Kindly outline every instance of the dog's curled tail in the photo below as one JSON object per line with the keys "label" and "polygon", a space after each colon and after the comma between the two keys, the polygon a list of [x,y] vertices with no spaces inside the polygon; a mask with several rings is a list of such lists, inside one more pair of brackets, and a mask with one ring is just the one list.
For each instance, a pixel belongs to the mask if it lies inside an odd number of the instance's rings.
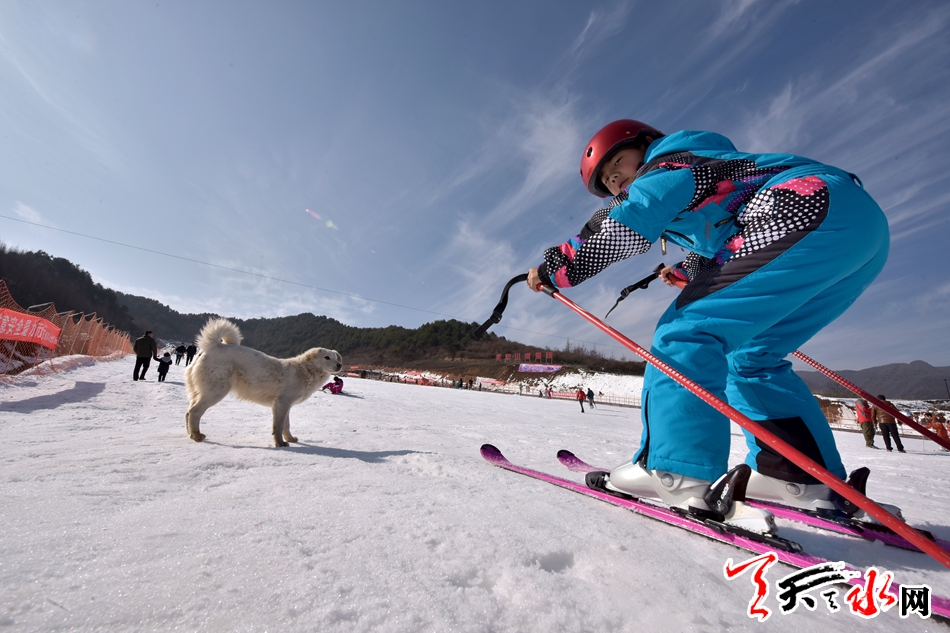
{"label": "dog's curled tail", "polygon": [[207,351],[222,345],[239,345],[243,338],[239,329],[235,324],[224,318],[210,319],[202,329],[197,339],[197,344],[200,350]]}

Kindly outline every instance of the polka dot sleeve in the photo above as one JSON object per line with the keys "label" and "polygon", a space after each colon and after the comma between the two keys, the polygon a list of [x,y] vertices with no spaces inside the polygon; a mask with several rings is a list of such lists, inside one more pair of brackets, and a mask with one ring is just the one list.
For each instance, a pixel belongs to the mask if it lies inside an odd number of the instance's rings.
{"label": "polka dot sleeve", "polygon": [[652,243],[622,224],[604,215],[602,210],[597,212],[585,228],[590,228],[592,224],[597,224],[598,231],[585,236],[586,231],[561,245],[547,249],[544,254],[545,261],[539,269],[542,278],[546,277],[557,287],[563,288],[575,286],[602,271],[611,264],[648,251]]}

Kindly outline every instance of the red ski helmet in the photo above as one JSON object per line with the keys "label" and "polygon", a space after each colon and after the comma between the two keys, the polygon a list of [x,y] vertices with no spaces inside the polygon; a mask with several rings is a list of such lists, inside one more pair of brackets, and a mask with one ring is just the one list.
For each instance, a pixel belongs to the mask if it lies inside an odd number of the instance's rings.
{"label": "red ski helmet", "polygon": [[598,175],[601,168],[606,161],[619,151],[626,148],[646,145],[646,136],[655,139],[664,136],[663,133],[648,125],[639,121],[628,119],[621,119],[608,124],[598,131],[588,143],[581,160],[580,173],[583,181],[589,192],[596,196],[603,198],[612,195],[600,181]]}

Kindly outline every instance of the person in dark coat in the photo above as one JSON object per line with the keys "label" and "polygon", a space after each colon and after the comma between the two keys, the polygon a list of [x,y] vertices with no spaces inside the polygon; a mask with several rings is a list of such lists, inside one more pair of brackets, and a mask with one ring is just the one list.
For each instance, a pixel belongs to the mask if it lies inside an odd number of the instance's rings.
{"label": "person in dark coat", "polygon": [[167,352],[165,352],[162,358],[159,359],[158,372],[158,382],[164,382],[172,362],[171,355]]}
{"label": "person in dark coat", "polygon": [[145,380],[145,375],[151,361],[154,357],[158,361],[157,352],[157,345],[152,335],[152,331],[146,331],[144,335],[136,340],[133,345],[133,349],[136,355],[136,361],[133,376],[133,381]]}
{"label": "person in dark coat", "polygon": [[191,363],[195,356],[197,352],[197,348],[195,344],[191,343],[186,349],[186,367]]}
{"label": "person in dark coat", "polygon": [[[879,407],[875,406],[872,411],[872,420],[877,423],[884,441],[887,452],[892,452],[891,441],[892,437],[899,453],[906,453],[899,436],[897,422],[894,416]],[[878,395],[878,399],[889,404],[884,395]]]}
{"label": "person in dark coat", "polygon": [[591,409],[595,408],[594,399],[594,395],[595,395],[592,389],[588,387],[587,394],[586,392],[588,402]]}
{"label": "person in dark coat", "polygon": [[181,359],[183,358],[186,353],[186,347],[183,342],[177,347],[175,349],[176,356],[175,363],[176,365],[180,364]]}

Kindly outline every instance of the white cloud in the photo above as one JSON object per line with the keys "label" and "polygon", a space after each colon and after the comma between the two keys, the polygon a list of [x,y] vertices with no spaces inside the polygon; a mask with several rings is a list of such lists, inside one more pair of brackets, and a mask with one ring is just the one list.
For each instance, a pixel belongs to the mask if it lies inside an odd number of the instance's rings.
{"label": "white cloud", "polygon": [[591,12],[585,25],[581,32],[574,41],[568,50],[569,58],[575,64],[592,52],[592,49],[607,39],[621,31],[624,27],[631,10],[631,5],[627,3],[619,3],[613,7],[609,7]]}
{"label": "white cloud", "polygon": [[715,37],[720,37],[728,33],[732,33],[734,29],[742,25],[749,16],[750,11],[756,4],[758,0],[733,0],[723,2],[719,18],[711,25],[710,30],[711,34]]}
{"label": "white cloud", "polygon": [[12,210],[21,218],[27,221],[48,226],[54,226],[43,219],[40,213],[34,209],[20,201],[16,201]]}
{"label": "white cloud", "polygon": [[746,129],[748,145],[743,145],[753,152],[773,151],[777,147],[787,147],[796,145],[801,143],[802,130],[806,121],[807,108],[803,108],[799,96],[805,91],[796,91],[790,82],[782,91],[769,102],[766,111],[751,117]]}
{"label": "white cloud", "polygon": [[[124,176],[128,176],[128,159],[118,149],[106,133],[109,123],[103,119],[97,106],[83,97],[81,89],[75,87],[75,79],[69,75],[78,72],[76,67],[71,67],[61,60],[75,61],[77,53],[84,59],[95,52],[95,38],[89,30],[65,27],[52,11],[43,11],[42,35],[49,38],[50,47],[37,47],[14,29],[4,30],[0,23],[0,62],[5,62],[30,88],[40,101],[31,103],[32,117],[42,120],[42,126],[55,126],[74,141],[87,154],[109,169]],[[40,50],[47,51],[46,55],[38,54]]]}
{"label": "white cloud", "polygon": [[512,222],[541,202],[562,194],[569,188],[577,185],[569,179],[576,173],[579,162],[578,150],[586,139],[582,131],[590,127],[582,123],[575,110],[576,99],[568,96],[542,96],[538,94],[524,94],[514,89],[506,89],[509,115],[506,119],[491,121],[484,126],[487,132],[484,142],[473,154],[474,158],[446,180],[446,184],[434,189],[428,204],[443,200],[458,199],[458,193],[464,185],[477,179],[493,183],[504,192],[503,200],[492,209],[479,211],[480,220],[499,227]]}

